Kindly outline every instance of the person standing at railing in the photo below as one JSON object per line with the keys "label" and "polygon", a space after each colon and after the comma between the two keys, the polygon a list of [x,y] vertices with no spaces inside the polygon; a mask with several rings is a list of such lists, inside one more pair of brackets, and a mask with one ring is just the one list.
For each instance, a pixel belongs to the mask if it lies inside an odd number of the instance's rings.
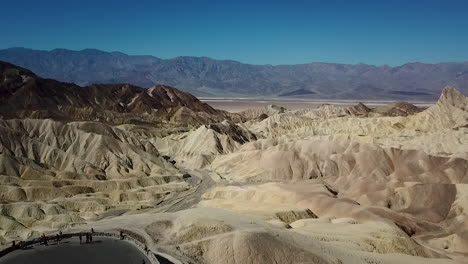
{"label": "person standing at railing", "polygon": [[81,245],[82,243],[82,233],[79,233],[79,239]]}
{"label": "person standing at railing", "polygon": [[43,243],[46,247],[48,244],[48,240],[47,242],[48,238],[44,233],[41,235],[42,244]]}

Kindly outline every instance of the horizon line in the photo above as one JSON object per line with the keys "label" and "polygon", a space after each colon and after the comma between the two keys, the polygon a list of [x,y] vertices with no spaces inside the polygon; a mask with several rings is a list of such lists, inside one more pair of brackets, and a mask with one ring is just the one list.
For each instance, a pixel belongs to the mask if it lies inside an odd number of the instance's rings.
{"label": "horizon line", "polygon": [[256,66],[293,66],[315,64],[333,64],[355,66],[359,65],[363,65],[377,67],[392,67],[390,68],[401,67],[410,64],[421,64],[434,65],[450,63],[462,63],[460,64],[468,63],[468,59],[459,61],[446,61],[433,63],[431,62],[414,61],[396,65],[386,64],[381,64],[379,65],[360,62],[356,63],[327,62],[319,61],[315,61],[303,63],[291,64],[258,64],[248,63],[232,59],[223,59],[206,56],[180,55],[175,57],[167,58],[162,58],[155,55],[145,54],[130,54],[125,52],[119,51],[108,51],[100,49],[94,48],[85,48],[80,50],[64,48],[42,49],[37,49],[19,46],[14,46],[16,47],[2,48],[0,50],[1,51],[16,49],[22,49],[27,50],[47,52],[51,52],[55,50],[62,50],[74,52],[82,52],[88,50],[97,51],[105,53],[119,53],[128,56],[132,57],[137,56],[147,56],[163,60],[173,60],[179,58],[205,58],[213,60],[222,61],[227,61],[236,62],[242,64]]}

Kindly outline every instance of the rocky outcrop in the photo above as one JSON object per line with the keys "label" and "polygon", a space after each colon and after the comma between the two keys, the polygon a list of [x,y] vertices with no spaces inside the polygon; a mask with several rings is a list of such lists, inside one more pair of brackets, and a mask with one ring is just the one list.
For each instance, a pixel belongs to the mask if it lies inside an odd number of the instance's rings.
{"label": "rocky outcrop", "polygon": [[402,101],[401,101],[393,103],[389,104],[388,104],[384,106],[378,107],[372,110],[372,111],[380,114],[384,116],[408,116],[422,111],[423,110],[410,103]]}
{"label": "rocky outcrop", "polygon": [[191,168],[202,168],[208,166],[217,155],[231,153],[235,151],[242,145],[248,142],[257,140],[257,136],[244,127],[225,121],[224,122],[201,126],[196,130],[181,134],[171,135],[161,138],[155,139],[155,144],[161,152],[173,158],[182,165]]}

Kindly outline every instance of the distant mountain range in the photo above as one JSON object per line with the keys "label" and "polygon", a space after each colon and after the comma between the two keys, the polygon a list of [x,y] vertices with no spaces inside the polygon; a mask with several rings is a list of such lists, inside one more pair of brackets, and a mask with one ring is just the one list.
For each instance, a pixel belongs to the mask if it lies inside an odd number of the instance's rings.
{"label": "distant mountain range", "polygon": [[343,99],[436,100],[445,85],[451,85],[464,93],[468,93],[468,62],[452,62],[435,64],[411,63],[396,67],[359,64],[314,63],[295,65],[252,65],[229,60],[217,60],[205,57],[178,57],[171,59],[162,59],[151,56],[132,56],[117,52],[107,52],[91,49],[76,51],[61,49],[44,51],[21,48],[0,49],[0,59],[31,70],[40,76],[83,85],[102,83],[127,83],[143,87],[150,87],[156,84],[170,85],[202,97],[247,97],[270,98],[274,97],[291,98]]}

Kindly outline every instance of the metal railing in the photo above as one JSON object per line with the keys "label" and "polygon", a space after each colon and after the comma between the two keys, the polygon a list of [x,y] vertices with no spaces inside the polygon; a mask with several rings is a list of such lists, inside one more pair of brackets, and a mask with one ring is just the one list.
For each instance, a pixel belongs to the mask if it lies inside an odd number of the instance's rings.
{"label": "metal railing", "polygon": [[[164,257],[159,254],[147,249],[147,253],[145,250],[145,244],[137,239],[131,236],[131,232],[124,233],[123,239],[119,233],[101,232],[77,232],[75,233],[65,233],[59,236],[59,241],[62,239],[69,239],[74,237],[78,237],[81,235],[92,234],[92,236],[103,237],[110,237],[122,240],[127,240],[135,244],[148,258],[153,264],[160,263],[158,257],[162,258],[168,262],[172,263],[171,261]],[[20,243],[4,248],[0,250],[0,257],[19,249],[27,248],[34,245],[39,243],[43,243],[43,239],[39,238],[35,238],[27,241],[21,241]],[[56,240],[57,236],[55,235],[50,235],[45,237],[48,241],[52,241]]]}

